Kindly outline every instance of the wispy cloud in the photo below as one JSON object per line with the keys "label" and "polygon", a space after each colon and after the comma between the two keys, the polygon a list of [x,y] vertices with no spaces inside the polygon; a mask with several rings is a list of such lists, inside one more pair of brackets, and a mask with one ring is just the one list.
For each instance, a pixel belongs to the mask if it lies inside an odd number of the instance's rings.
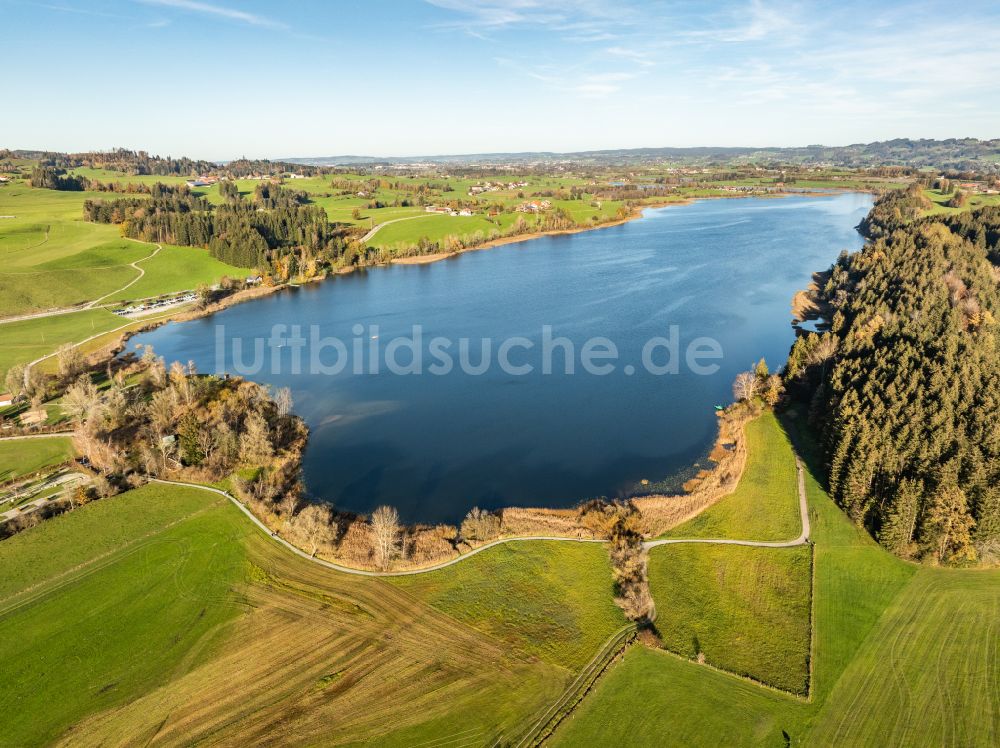
{"label": "wispy cloud", "polygon": [[118,19],[125,18],[122,15],[95,10],[88,8],[84,8],[66,5],[59,5],[43,3],[26,3],[32,6],[58,12],[92,16],[105,18]]}
{"label": "wispy cloud", "polygon": [[288,25],[263,16],[219,5],[202,2],[195,0],[136,0],[142,4],[168,7],[215,17],[259,27],[283,30],[288,30]]}

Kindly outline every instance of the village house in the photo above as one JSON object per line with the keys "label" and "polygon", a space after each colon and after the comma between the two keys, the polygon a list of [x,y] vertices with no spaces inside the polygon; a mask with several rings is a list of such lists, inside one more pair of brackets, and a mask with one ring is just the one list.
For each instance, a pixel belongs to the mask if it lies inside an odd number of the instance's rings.
{"label": "village house", "polygon": [[516,210],[519,212],[533,212],[535,213],[547,210],[551,207],[551,202],[547,200],[536,201],[538,200],[531,200],[533,201],[528,201],[517,206]]}
{"label": "village house", "polygon": [[216,178],[207,176],[200,176],[196,178],[187,180],[186,185],[190,188],[204,187],[213,185],[218,181]]}

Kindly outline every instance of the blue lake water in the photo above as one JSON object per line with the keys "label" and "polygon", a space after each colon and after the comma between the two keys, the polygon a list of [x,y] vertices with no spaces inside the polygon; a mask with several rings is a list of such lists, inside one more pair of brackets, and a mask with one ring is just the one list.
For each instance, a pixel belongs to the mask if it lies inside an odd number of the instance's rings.
{"label": "blue lake water", "polygon": [[[292,390],[297,411],[312,429],[303,471],[309,493],[347,510],[366,512],[381,504],[395,505],[405,521],[459,521],[472,506],[567,506],[585,498],[629,494],[641,480],[676,480],[708,453],[716,431],[714,405],[730,403],[733,377],[763,356],[775,368],[783,362],[793,339],[790,298],[844,249],[857,249],[863,242],[854,228],[872,205],[868,194],[842,194],[831,197],[711,200],[647,211],[641,219],[599,230],[538,239],[465,254],[432,264],[376,268],[272,295],[199,320],[170,324],[131,339],[130,348],[147,343],[168,360],[195,361],[200,372],[239,372],[232,344],[240,340],[240,362],[250,364],[259,345],[266,366],[250,378]],[[678,373],[656,374],[643,365],[643,349],[652,338],[670,338],[673,326],[677,343]],[[470,366],[481,362],[483,340],[489,340],[491,365],[481,375],[464,372],[458,353],[464,347]],[[697,338],[702,355],[693,364],[718,368],[712,375],[693,371],[684,355]],[[386,347],[402,369],[413,370],[416,349],[422,373],[399,374],[386,370]],[[583,347],[592,338],[590,369],[612,367],[610,374],[587,373],[582,364]],[[666,366],[669,346],[652,346],[652,364]],[[510,366],[499,366],[498,347],[506,341]],[[600,357],[611,341],[618,350],[615,362]],[[566,373],[566,349],[571,345],[574,373]],[[305,345],[286,338],[297,324]],[[543,347],[549,349],[550,373],[543,373]],[[439,374],[444,357],[453,360],[451,372]],[[544,345],[546,338],[564,338],[560,345]],[[423,339],[410,345],[417,325]],[[314,371],[313,358],[328,370]]]}

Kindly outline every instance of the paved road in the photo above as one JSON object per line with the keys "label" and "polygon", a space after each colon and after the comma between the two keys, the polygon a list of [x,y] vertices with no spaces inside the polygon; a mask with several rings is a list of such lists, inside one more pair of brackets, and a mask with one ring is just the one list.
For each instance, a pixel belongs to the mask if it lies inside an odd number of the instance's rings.
{"label": "paved road", "polygon": [[797,538],[787,541],[760,541],[733,539],[674,538],[646,541],[643,545],[647,549],[664,545],[684,543],[700,543],[762,547],[773,547],[778,548],[799,546],[808,542],[810,529],[807,498],[805,490],[803,465],[800,459],[796,456],[797,478],[802,531]]}
{"label": "paved road", "polygon": [[[507,543],[530,541],[552,541],[586,543],[606,543],[603,539],[572,538],[561,536],[524,536],[498,539],[444,562],[419,569],[385,572],[362,570],[344,566],[314,557],[274,533],[245,506],[233,496],[222,490],[195,484],[157,479],[153,482],[191,487],[215,493],[228,499],[256,525],[293,553],[312,562],[343,573],[372,577],[407,576],[430,572],[448,567],[495,546]],[[795,540],[774,542],[730,539],[668,539],[647,541],[643,544],[646,549],[668,544],[687,543],[700,543],[765,547],[789,547],[802,545],[808,542],[809,529],[808,506],[805,492],[803,467],[801,461],[796,457],[798,476],[798,488],[802,526],[802,533]]]}
{"label": "paved road", "polygon": [[[53,497],[42,497],[25,503],[12,509],[0,513],[0,521],[4,521],[30,513],[50,502]],[[89,478],[84,473],[70,472],[59,475],[47,480],[42,484],[33,490],[35,494],[50,488],[84,481]]]}
{"label": "paved road", "polygon": [[[73,347],[78,347],[95,339],[121,331],[139,322],[146,322],[158,320],[171,316],[176,310],[172,309],[162,314],[158,313],[151,316],[130,319],[120,326],[88,337],[72,344]],[[60,352],[56,350],[25,364],[24,377],[25,388],[29,385],[31,368],[45,360],[55,357]]]}

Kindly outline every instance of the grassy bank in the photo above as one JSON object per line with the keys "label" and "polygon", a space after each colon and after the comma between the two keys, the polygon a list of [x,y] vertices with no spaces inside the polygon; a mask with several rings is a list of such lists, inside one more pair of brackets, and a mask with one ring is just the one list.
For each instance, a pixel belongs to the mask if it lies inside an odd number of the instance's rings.
{"label": "grassy bank", "polygon": [[748,454],[747,463],[736,490],[691,520],[668,531],[663,537],[725,538],[770,541],[790,540],[798,536],[801,531],[795,460],[790,442],[773,412],[766,411],[745,425]]}
{"label": "grassy bank", "polygon": [[60,464],[72,458],[75,453],[70,437],[56,436],[58,437],[16,440],[0,440],[0,483],[22,475],[33,473],[44,468]]}

